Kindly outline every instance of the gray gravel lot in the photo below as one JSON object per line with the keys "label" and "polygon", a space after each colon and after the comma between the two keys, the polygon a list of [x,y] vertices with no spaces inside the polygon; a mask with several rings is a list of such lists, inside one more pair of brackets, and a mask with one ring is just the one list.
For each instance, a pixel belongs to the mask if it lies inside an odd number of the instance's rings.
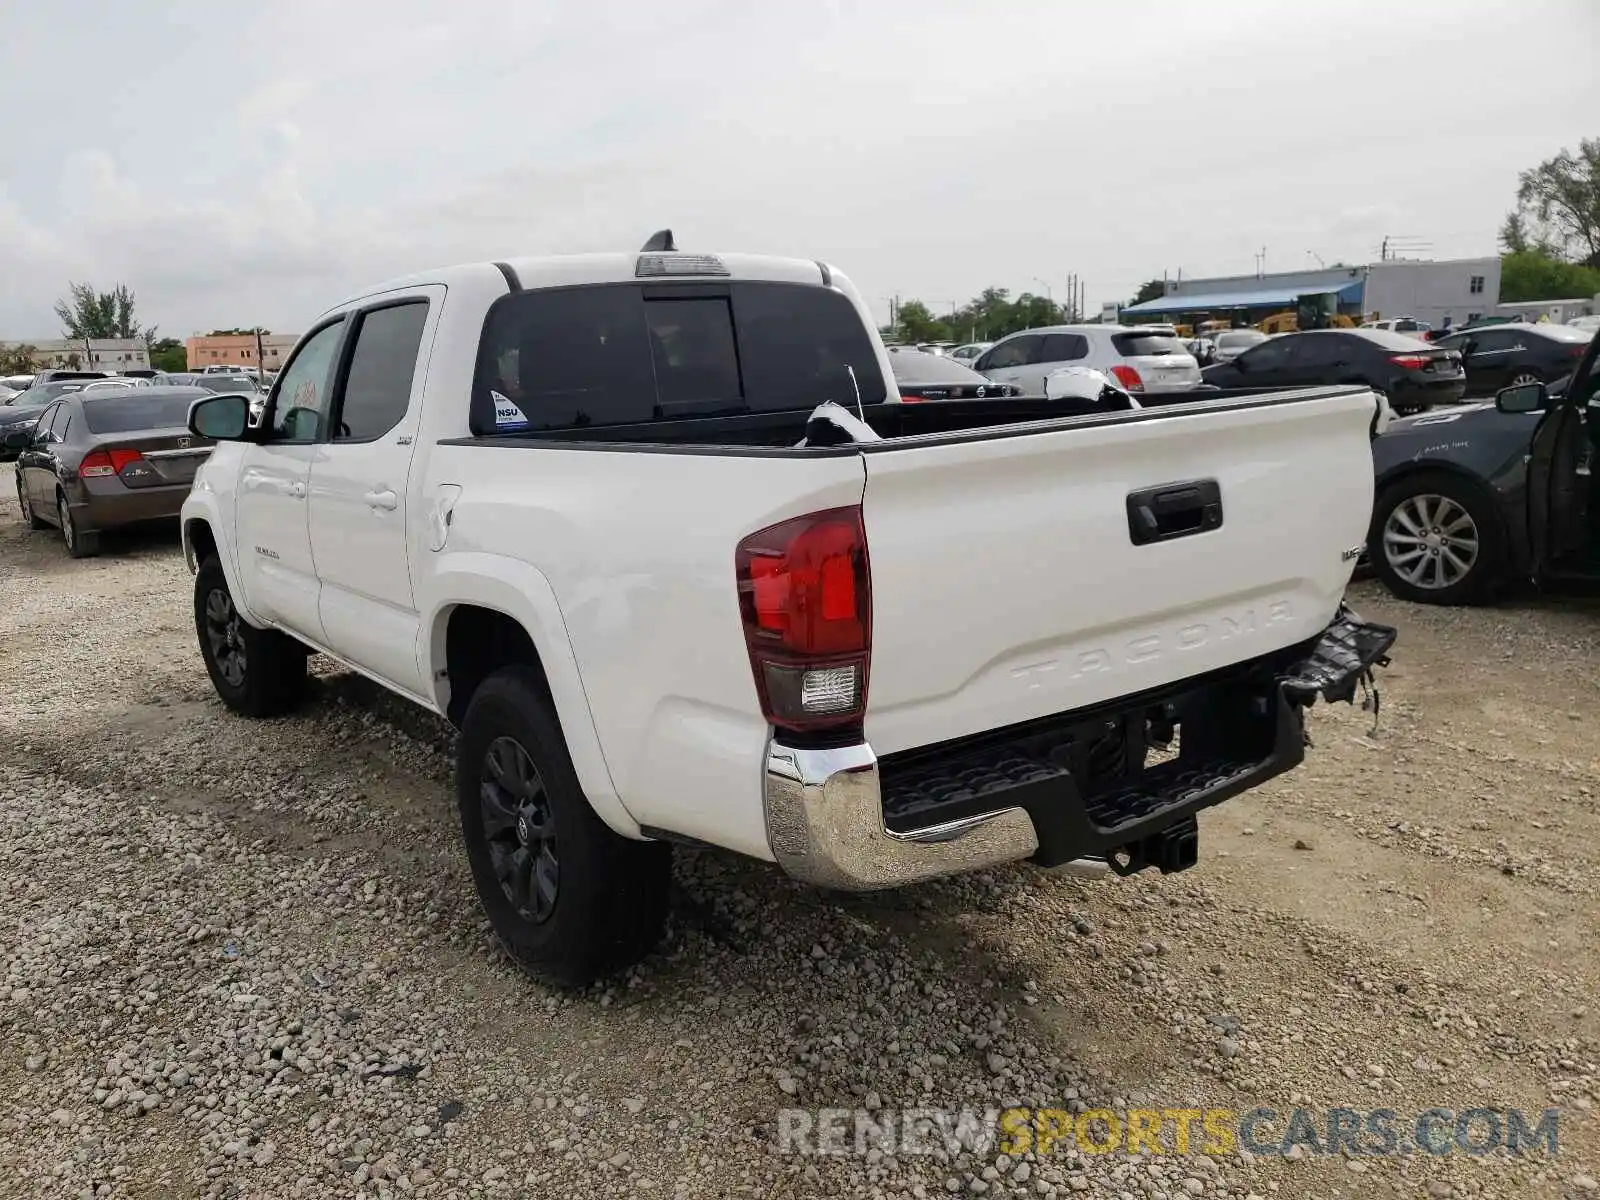
{"label": "gray gravel lot", "polygon": [[[247,724],[216,702],[195,648],[188,577],[173,532],[109,540],[101,559],[68,561],[54,532],[26,533],[18,522],[10,469],[0,467],[0,1085],[0,1195],[7,1196],[992,1196],[1560,1197],[1597,1195],[1600,983],[1600,737],[1600,606],[1528,600],[1485,611],[1423,611],[1359,585],[1357,607],[1403,628],[1377,733],[1359,711],[1316,711],[1313,758],[1296,773],[1205,817],[1201,866],[1180,876],[1090,883],[1018,867],[876,897],[824,896],[733,856],[680,851],[668,943],[628,978],[575,997],[542,990],[510,969],[491,943],[463,865],[449,784],[451,731],[319,659],[313,701],[294,718]],[[1116,1154],[800,1156],[779,1152],[778,1109],[1003,1106],[1394,1109],[1561,1106],[1561,1156],[1274,1157]]]}

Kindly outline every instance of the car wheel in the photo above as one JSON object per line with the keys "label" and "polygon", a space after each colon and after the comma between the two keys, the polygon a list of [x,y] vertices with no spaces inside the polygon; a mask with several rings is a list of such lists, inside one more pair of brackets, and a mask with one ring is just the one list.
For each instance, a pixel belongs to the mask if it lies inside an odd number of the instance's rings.
{"label": "car wheel", "polygon": [[466,850],[479,897],[497,937],[512,960],[536,980],[557,986],[578,987],[637,962],[658,942],[664,925],[670,879],[670,845],[621,838],[598,818],[583,793],[547,694],[533,670],[521,666],[502,669],[485,680],[473,694],[463,719],[457,748],[456,787]]}
{"label": "car wheel", "polygon": [[34,530],[40,530],[48,527],[48,522],[35,513],[27,496],[21,478],[16,480],[18,502],[22,521],[27,529]]}
{"label": "car wheel", "polygon": [[1528,384],[1544,382],[1543,377],[1536,372],[1524,369],[1514,374],[1510,380],[1510,386],[1519,386]]}
{"label": "car wheel", "polygon": [[58,519],[65,547],[70,557],[77,559],[97,556],[100,550],[100,536],[98,532],[81,530],[76,524],[72,516],[68,502],[64,494],[58,492],[57,503]]}
{"label": "car wheel", "polygon": [[260,718],[279,715],[295,708],[304,696],[307,652],[299,643],[279,631],[261,629],[247,623],[236,609],[220,561],[214,554],[203,561],[197,573],[194,594],[194,615],[201,653],[209,675],[220,698],[231,709],[247,716]]}
{"label": "car wheel", "polygon": [[1503,576],[1506,553],[1503,530],[1490,498],[1468,481],[1444,472],[1424,472],[1402,479],[1386,488],[1377,500],[1367,551],[1374,570],[1393,594],[1415,602],[1444,605],[1474,604],[1489,598]]}

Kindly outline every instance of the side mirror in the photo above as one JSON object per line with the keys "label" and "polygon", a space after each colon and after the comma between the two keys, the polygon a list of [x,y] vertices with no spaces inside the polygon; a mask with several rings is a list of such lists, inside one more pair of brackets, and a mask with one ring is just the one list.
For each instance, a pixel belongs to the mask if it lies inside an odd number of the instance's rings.
{"label": "side mirror", "polygon": [[229,393],[202,398],[192,403],[189,411],[188,428],[198,436],[213,440],[241,440],[248,429],[250,410],[249,396]]}
{"label": "side mirror", "polygon": [[1549,398],[1546,386],[1543,382],[1534,382],[1506,387],[1497,392],[1495,399],[1496,408],[1501,412],[1511,414],[1525,414],[1541,411],[1547,406]]}

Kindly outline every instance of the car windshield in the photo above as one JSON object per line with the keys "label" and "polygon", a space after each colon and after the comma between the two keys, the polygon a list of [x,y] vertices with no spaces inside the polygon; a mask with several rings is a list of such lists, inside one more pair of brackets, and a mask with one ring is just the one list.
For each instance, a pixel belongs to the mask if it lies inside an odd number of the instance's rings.
{"label": "car windshield", "polygon": [[922,383],[944,383],[955,384],[988,382],[986,378],[947,357],[933,355],[918,351],[899,351],[890,355],[891,368],[897,382]]}
{"label": "car windshield", "polygon": [[184,427],[187,423],[189,407],[198,396],[193,390],[156,391],[149,389],[139,389],[116,394],[87,398],[83,402],[85,419],[90,431],[97,434],[113,434],[153,429]]}

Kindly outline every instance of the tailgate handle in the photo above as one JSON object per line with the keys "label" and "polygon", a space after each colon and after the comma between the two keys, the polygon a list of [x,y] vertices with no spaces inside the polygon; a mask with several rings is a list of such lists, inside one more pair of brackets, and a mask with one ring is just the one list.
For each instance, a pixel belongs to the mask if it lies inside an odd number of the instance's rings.
{"label": "tailgate handle", "polygon": [[1213,479],[1170,483],[1130,493],[1126,502],[1131,542],[1137,545],[1169,540],[1216,529],[1224,522],[1219,484]]}

